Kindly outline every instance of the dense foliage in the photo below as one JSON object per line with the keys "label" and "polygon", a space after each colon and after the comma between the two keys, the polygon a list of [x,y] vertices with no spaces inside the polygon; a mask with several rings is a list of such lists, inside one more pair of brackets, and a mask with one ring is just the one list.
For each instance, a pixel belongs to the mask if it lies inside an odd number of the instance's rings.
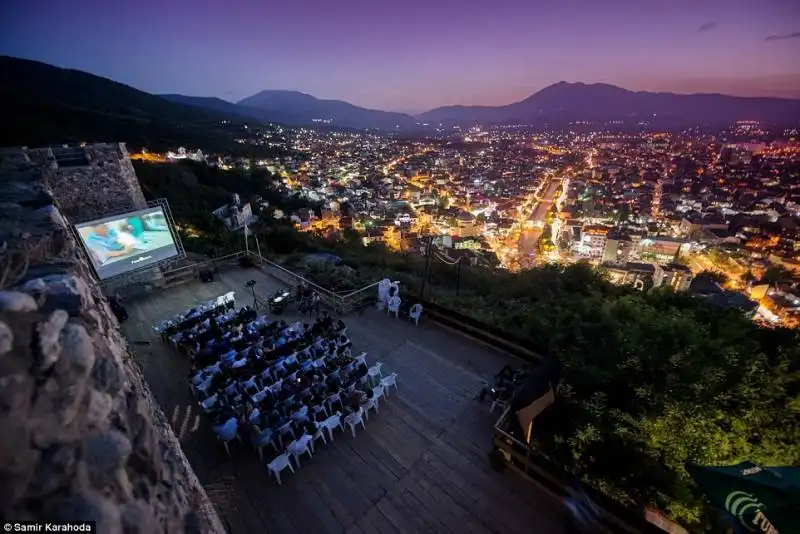
{"label": "dense foliage", "polygon": [[159,164],[134,162],[136,173],[143,191],[148,199],[165,198],[169,201],[171,211],[181,234],[183,245],[189,251],[205,254],[212,247],[218,254],[240,250],[244,247],[244,237],[231,234],[219,220],[212,215],[213,210],[230,203],[234,193],[238,194],[243,202],[249,202],[257,197],[269,204],[270,209],[265,212],[263,221],[253,227],[255,231],[260,230],[265,247],[271,247],[278,253],[290,252],[302,246],[302,238],[292,229],[269,217],[271,209],[275,207],[290,211],[309,206],[308,202],[300,198],[287,195],[279,189],[273,176],[265,170],[244,171],[240,170],[223,171],[203,164],[187,161],[179,163],[169,163]]}

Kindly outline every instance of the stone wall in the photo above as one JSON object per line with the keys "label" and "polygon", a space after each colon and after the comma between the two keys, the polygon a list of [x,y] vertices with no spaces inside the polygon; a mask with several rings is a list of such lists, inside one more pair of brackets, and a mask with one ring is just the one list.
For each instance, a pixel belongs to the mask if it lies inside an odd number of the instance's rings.
{"label": "stone wall", "polygon": [[[48,147],[32,149],[21,147],[0,149],[0,170],[23,167],[40,169],[44,183],[58,204],[60,213],[66,218],[69,224],[75,224],[131,210],[147,208],[147,203],[140,186],[124,143],[100,143],[65,149],[61,147]],[[160,268],[156,267],[124,276],[116,280],[106,281],[104,287],[106,294],[126,296],[147,294],[164,283]],[[59,164],[59,153],[65,150],[73,154],[80,153],[86,158],[78,165]]]}
{"label": "stone wall", "polygon": [[173,432],[149,390],[114,317],[51,194],[41,168],[17,154],[0,159],[0,437],[0,516],[6,520],[96,520],[97,532],[113,534],[170,532],[224,533],[224,528],[184,455]]}
{"label": "stone wall", "polygon": [[116,213],[132,209],[140,209],[148,207],[140,187],[131,161],[124,143],[87,144],[84,148],[86,165],[71,166],[59,164],[57,154],[59,148],[15,149],[27,155],[33,164],[43,169],[47,186],[58,202],[61,213],[74,224]]}

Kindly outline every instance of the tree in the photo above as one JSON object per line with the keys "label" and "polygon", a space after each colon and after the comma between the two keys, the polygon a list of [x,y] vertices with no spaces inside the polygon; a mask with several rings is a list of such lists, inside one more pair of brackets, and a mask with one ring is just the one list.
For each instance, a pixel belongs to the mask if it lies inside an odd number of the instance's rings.
{"label": "tree", "polygon": [[264,244],[269,251],[278,254],[289,254],[295,252],[309,250],[310,246],[310,242],[306,234],[300,232],[292,226],[288,225],[276,225],[268,228],[261,234]]}
{"label": "tree", "polygon": [[725,274],[719,271],[713,271],[705,270],[698,273],[697,278],[701,278],[702,277],[717,283],[721,286],[727,284],[730,278]]}
{"label": "tree", "polygon": [[795,273],[780,266],[772,266],[766,270],[764,274],[761,278],[760,283],[765,284],[775,285],[789,283],[795,280]]}
{"label": "tree", "polygon": [[[285,195],[269,173],[259,170],[249,173],[241,171],[224,171],[195,162],[168,163],[147,163],[135,161],[134,167],[142,189],[147,199],[166,198],[186,249],[192,251],[205,254],[209,248],[215,248],[218,254],[242,248],[242,238],[231,233],[212,213],[214,209],[230,203],[234,192],[244,199],[259,196],[268,200],[271,208],[278,207],[287,212],[311,205],[301,199]],[[283,250],[294,251],[307,246],[307,240],[295,235],[283,226],[272,235],[268,229],[281,223],[269,217],[262,217],[253,230],[258,233],[263,231],[268,245],[274,246],[274,251]]]}

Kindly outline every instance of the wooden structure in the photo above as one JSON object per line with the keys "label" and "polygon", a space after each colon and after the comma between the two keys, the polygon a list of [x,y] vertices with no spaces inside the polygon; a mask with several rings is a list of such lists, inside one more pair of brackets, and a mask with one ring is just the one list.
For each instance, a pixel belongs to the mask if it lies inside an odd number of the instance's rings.
{"label": "wooden structure", "polygon": [[[152,325],[229,291],[236,291],[238,305],[250,304],[251,296],[244,283],[251,279],[257,280],[256,291],[261,298],[273,293],[280,283],[260,269],[223,268],[214,282],[206,284],[194,281],[150,295],[143,300],[125,303],[130,317],[123,327],[156,398],[161,404],[199,478],[232,533],[348,533],[359,534],[436,533],[448,534],[531,533],[562,534],[565,514],[560,499],[521,478],[495,472],[487,461],[494,418],[475,398],[484,381],[513,359],[427,321],[416,328],[406,317],[390,318],[372,309],[343,316],[356,352],[367,351],[369,361],[382,360],[385,372],[397,371],[399,388],[355,437],[339,433],[328,447],[320,443],[318,451],[295,475],[285,474],[282,487],[268,477],[266,468],[250,446],[234,445],[230,459],[202,416],[187,384],[189,364],[152,332]],[[294,308],[280,316],[291,322]]]}

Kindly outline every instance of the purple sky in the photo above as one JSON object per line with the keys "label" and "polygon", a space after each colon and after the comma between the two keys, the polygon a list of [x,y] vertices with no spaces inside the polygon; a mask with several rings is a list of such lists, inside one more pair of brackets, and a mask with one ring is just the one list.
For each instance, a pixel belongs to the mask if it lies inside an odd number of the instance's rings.
{"label": "purple sky", "polygon": [[321,98],[337,98],[370,108],[417,111],[448,104],[503,104],[522,99],[538,89],[561,80],[611,83],[632,89],[800,97],[800,0],[403,0],[137,0],[5,0],[0,7],[0,52],[96,73],[153,93],[179,93],[237,100],[264,89],[296,89]]}

